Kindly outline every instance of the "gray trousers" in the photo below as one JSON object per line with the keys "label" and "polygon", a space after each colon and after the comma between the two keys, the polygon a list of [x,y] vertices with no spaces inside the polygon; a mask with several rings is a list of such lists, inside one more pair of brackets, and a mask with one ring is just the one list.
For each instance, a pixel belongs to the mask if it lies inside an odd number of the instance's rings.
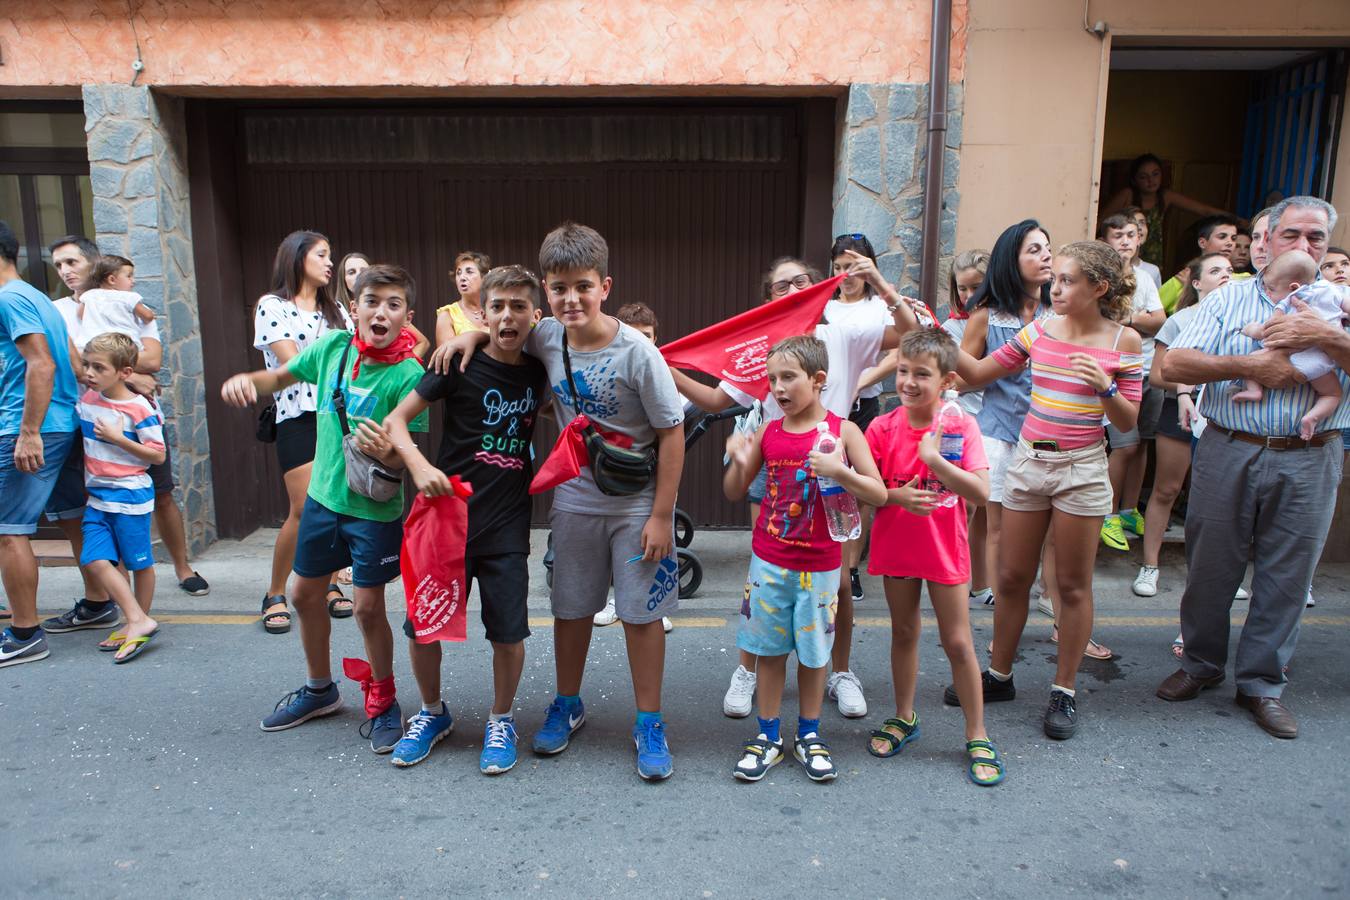
{"label": "gray trousers", "polygon": [[1235,683],[1240,694],[1279,698],[1286,682],[1283,670],[1293,655],[1307,591],[1330,527],[1343,461],[1342,441],[1334,440],[1320,447],[1286,451],[1268,450],[1207,429],[1200,439],[1194,460],[1185,531],[1188,577],[1180,608],[1181,635],[1186,645],[1182,667],[1193,676],[1210,677],[1225,672],[1234,597],[1253,549],[1254,571],[1248,615],[1239,640],[1235,664]]}

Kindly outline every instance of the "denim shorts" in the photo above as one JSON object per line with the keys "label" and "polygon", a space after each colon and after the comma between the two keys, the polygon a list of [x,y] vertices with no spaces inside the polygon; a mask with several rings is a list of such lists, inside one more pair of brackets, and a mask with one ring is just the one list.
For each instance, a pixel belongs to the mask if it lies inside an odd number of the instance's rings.
{"label": "denim shorts", "polygon": [[57,475],[45,507],[46,518],[52,522],[82,518],[86,503],[85,463],[82,433],[76,432],[64,462]]}
{"label": "denim shorts", "polygon": [[334,512],[307,496],[302,512],[293,566],[295,574],[304,578],[326,577],[350,565],[353,571],[353,584],[357,587],[380,587],[399,577],[402,534],[402,523],[399,519],[389,522],[378,522]]}
{"label": "denim shorts", "polygon": [[[74,445],[81,440],[79,431],[42,433],[44,464],[36,474],[21,473],[14,464],[14,453],[18,435],[0,435],[0,534],[25,535],[34,533],[43,511],[47,509],[59,476]],[[83,476],[81,472],[79,505],[81,511],[84,504]]]}
{"label": "denim shorts", "polygon": [[94,561],[108,561],[115,565],[120,563],[133,572],[154,566],[151,536],[151,513],[135,514],[109,512],[91,507],[86,507],[82,526],[83,544],[79,562],[83,567]]}

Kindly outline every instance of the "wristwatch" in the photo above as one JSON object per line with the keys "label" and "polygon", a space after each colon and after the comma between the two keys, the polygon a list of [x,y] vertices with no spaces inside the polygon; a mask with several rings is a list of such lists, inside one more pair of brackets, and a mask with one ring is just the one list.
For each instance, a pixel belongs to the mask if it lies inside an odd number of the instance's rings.
{"label": "wristwatch", "polygon": [[1103,399],[1108,399],[1114,397],[1118,394],[1118,384],[1113,380],[1106,390],[1098,392],[1098,396]]}

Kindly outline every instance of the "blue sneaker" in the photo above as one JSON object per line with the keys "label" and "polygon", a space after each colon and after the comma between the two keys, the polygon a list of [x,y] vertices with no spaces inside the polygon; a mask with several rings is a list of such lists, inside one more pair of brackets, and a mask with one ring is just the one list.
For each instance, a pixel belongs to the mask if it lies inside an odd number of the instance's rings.
{"label": "blue sneaker", "polygon": [[305,686],[288,694],[279,701],[271,714],[261,722],[261,729],[265,731],[279,731],[297,726],[311,719],[329,715],[341,710],[342,702],[336,683],[331,683],[326,689],[318,691]]}
{"label": "blue sneaker", "polygon": [[584,704],[578,699],[574,706],[556,697],[546,711],[545,723],[536,734],[533,741],[533,748],[536,753],[543,755],[552,755],[560,753],[568,746],[571,736],[585,723]]}
{"label": "blue sneaker", "polygon": [[664,780],[672,774],[673,762],[664,733],[663,723],[658,720],[650,722],[646,726],[635,725],[633,735],[637,752],[637,766],[639,775],[646,780]]}
{"label": "blue sneaker", "polygon": [[41,628],[27,641],[21,641],[13,633],[11,629],[7,628],[0,632],[0,668],[41,660],[51,654],[44,632]]}
{"label": "blue sneaker", "polygon": [[369,738],[372,751],[377,754],[389,754],[402,738],[404,733],[404,722],[399,704],[395,700],[385,711],[363,723],[359,730],[360,737]]}
{"label": "blue sneaker", "polygon": [[393,765],[400,767],[410,767],[424,760],[436,744],[451,733],[453,729],[453,719],[446,706],[442,701],[440,713],[434,715],[422,710],[408,719],[407,730],[393,748],[391,761]]}
{"label": "blue sneaker", "polygon": [[514,720],[509,718],[497,721],[488,721],[485,729],[483,749],[480,758],[480,771],[486,775],[495,775],[504,773],[512,769],[517,761],[517,734],[514,727]]}

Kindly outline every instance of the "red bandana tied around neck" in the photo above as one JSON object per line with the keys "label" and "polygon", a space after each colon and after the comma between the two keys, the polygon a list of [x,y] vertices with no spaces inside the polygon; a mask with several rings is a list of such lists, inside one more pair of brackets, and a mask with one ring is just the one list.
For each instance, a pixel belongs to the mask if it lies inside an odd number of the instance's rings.
{"label": "red bandana tied around neck", "polygon": [[969,313],[963,310],[959,310],[954,304],[949,307],[949,319],[958,320],[965,320],[969,318]]}
{"label": "red bandana tied around neck", "polygon": [[377,362],[391,365],[410,358],[422,362],[413,351],[417,341],[408,329],[403,328],[395,338],[387,347],[380,349],[362,339],[358,333],[354,334],[352,345],[357,352],[357,357],[353,367],[352,380],[355,381],[359,375],[361,360],[365,358]]}

